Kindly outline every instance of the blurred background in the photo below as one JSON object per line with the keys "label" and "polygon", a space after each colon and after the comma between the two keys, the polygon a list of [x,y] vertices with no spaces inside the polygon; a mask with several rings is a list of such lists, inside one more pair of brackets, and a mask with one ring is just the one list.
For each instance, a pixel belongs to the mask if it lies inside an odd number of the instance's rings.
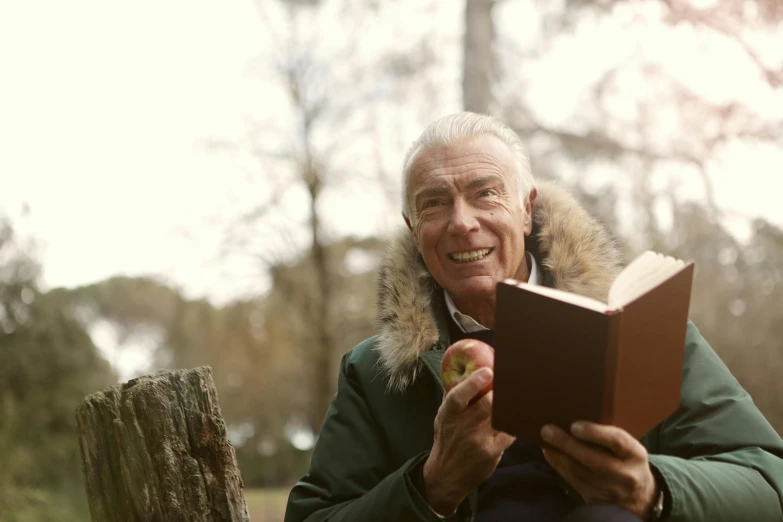
{"label": "blurred background", "polygon": [[157,369],[212,365],[229,436],[236,449],[253,521],[280,521],[288,489],[305,472],[323,415],[335,389],[340,354],[375,332],[375,279],[385,240],[400,227],[400,169],[405,150],[429,121],[463,109],[495,114],[517,130],[529,147],[535,176],[569,187],[622,241],[629,259],[647,247],[697,262],[691,317],[778,431],[783,430],[783,204],[783,4],[778,0],[234,0],[103,2],[96,0],[0,0],[0,521],[78,521],[89,520],[73,411],[86,394]]}

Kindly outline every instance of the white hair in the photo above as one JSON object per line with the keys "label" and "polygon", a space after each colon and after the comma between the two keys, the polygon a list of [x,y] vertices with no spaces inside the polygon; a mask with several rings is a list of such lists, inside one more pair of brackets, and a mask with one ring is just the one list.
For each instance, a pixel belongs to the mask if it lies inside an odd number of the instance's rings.
{"label": "white hair", "polygon": [[535,187],[527,151],[519,136],[510,128],[495,118],[470,112],[462,112],[445,116],[429,124],[415,142],[409,147],[403,163],[403,183],[402,190],[403,216],[413,224],[408,191],[410,174],[410,168],[418,153],[424,150],[453,145],[471,138],[483,135],[491,135],[503,141],[509,148],[513,155],[521,201],[530,194]]}

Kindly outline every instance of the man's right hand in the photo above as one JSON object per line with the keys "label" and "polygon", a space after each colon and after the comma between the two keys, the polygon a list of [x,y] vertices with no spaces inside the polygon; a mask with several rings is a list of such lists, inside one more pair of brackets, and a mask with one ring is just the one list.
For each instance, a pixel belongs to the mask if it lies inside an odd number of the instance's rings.
{"label": "man's right hand", "polygon": [[488,368],[482,368],[473,373],[446,394],[435,419],[433,448],[423,468],[425,497],[432,509],[444,516],[452,515],[469,492],[487,479],[496,468],[504,451],[514,442],[515,438],[503,432],[494,430],[491,425],[491,416],[493,392],[489,392],[474,402],[476,395],[493,379],[493,372]]}

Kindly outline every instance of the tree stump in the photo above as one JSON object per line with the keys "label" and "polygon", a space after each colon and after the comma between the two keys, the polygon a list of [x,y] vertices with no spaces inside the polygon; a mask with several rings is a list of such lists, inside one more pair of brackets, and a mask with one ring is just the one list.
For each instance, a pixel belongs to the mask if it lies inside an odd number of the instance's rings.
{"label": "tree stump", "polygon": [[227,440],[225,424],[221,414],[210,366],[187,370],[163,371],[141,377],[88,396],[77,408],[76,415],[90,511],[93,522],[164,521],[250,521],[242,490],[242,482],[233,448]]}

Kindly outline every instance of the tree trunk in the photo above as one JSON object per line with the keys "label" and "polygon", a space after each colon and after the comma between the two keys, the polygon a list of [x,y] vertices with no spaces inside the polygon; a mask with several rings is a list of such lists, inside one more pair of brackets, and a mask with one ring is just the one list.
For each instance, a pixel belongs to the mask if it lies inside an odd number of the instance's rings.
{"label": "tree trunk", "polygon": [[494,57],[493,52],[494,30],[492,18],[492,8],[495,0],[465,0],[465,31],[463,43],[464,47],[463,76],[463,102],[464,110],[488,115],[493,98],[492,93],[492,85],[494,78]]}
{"label": "tree trunk", "polygon": [[163,371],[137,378],[89,396],[77,407],[76,416],[92,522],[149,521],[250,521],[242,490],[242,483],[233,447],[228,442],[210,367],[204,366],[189,370]]}
{"label": "tree trunk", "polygon": [[321,189],[321,176],[311,164],[305,177],[310,197],[310,229],[312,240],[311,254],[315,272],[316,285],[311,320],[315,338],[314,355],[312,359],[316,372],[312,397],[315,401],[309,421],[312,432],[318,434],[335,389],[335,376],[332,370],[332,360],[334,352],[333,343],[329,323],[329,306],[331,302],[331,291],[329,266],[326,247],[321,234],[321,222],[317,207]]}

